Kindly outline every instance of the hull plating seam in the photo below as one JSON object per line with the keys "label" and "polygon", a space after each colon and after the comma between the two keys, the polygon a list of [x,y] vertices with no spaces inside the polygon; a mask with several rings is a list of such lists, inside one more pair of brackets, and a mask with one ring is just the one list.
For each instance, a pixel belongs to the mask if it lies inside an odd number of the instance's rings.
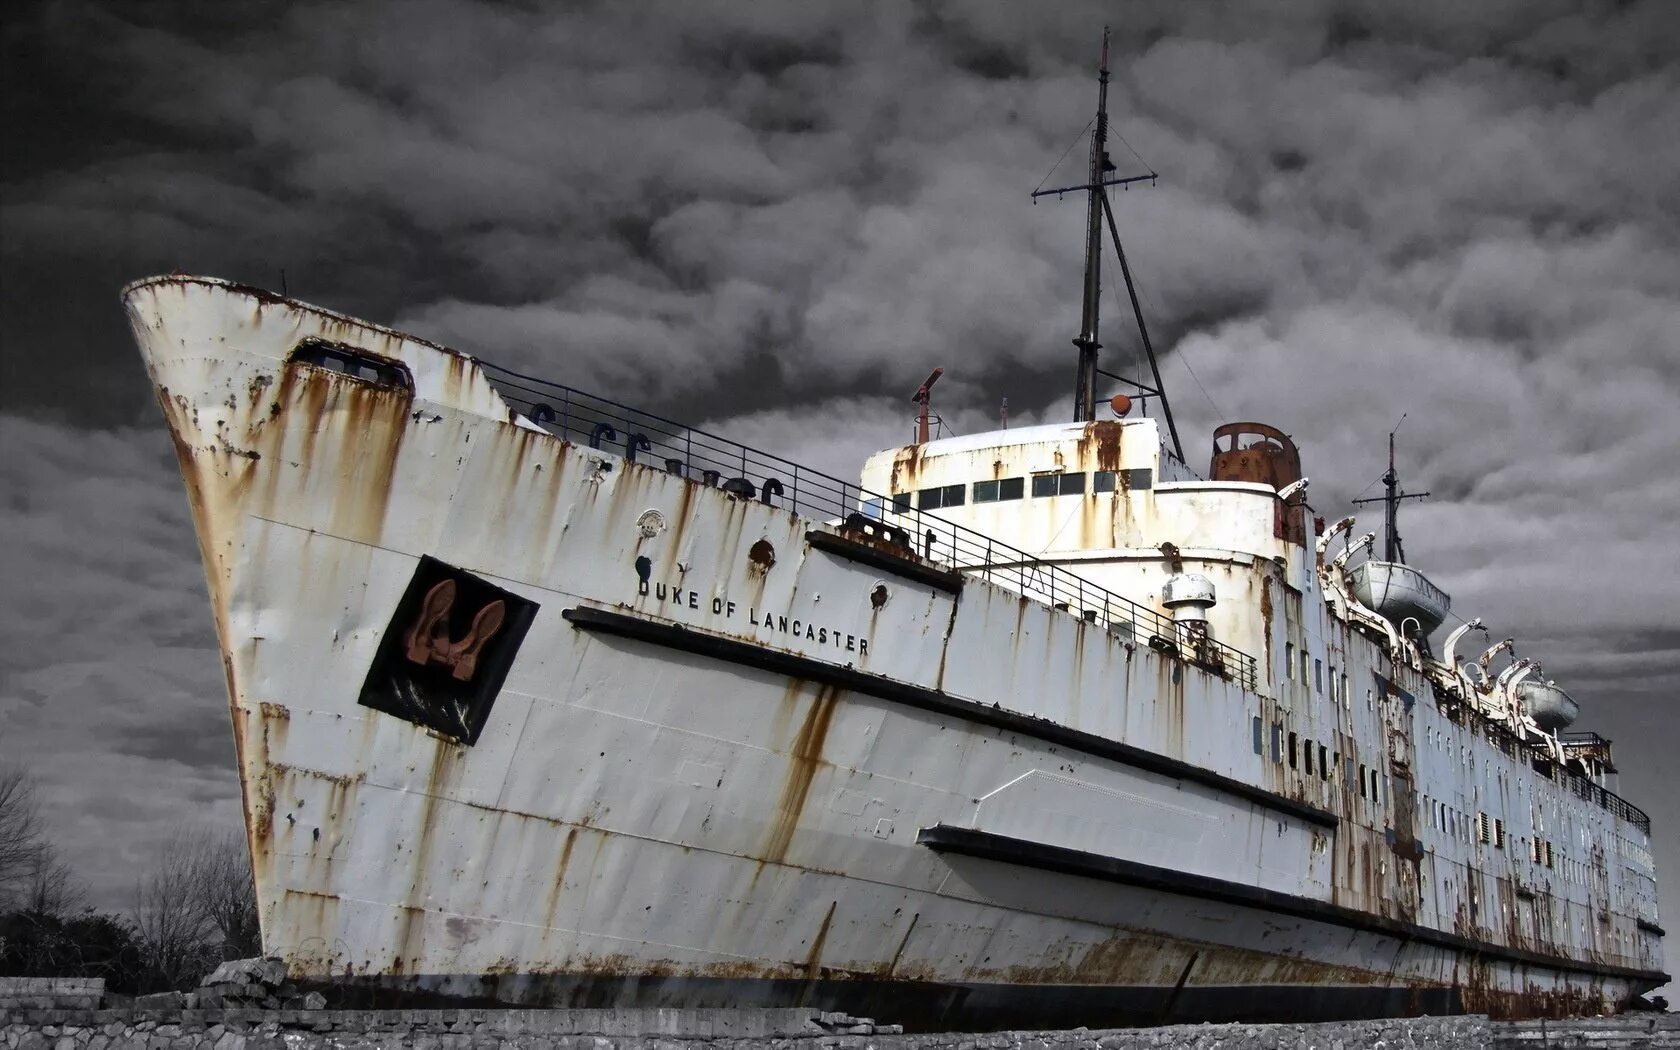
{"label": "hull plating seam", "polygon": [[1668,974],[1586,962],[1504,946],[1276,891],[982,831],[942,824],[919,830],[917,841],[933,850],[1133,885],[1158,891],[1245,906],[1489,957],[1572,972],[1666,983]]}
{"label": "hull plating seam", "polygon": [[1159,775],[1201,784],[1325,828],[1336,829],[1339,817],[1327,811],[1169,757],[1058,724],[869,673],[681,627],[591,607],[579,606],[565,609],[561,615],[576,628],[607,633],[824,684],[1053,743]]}
{"label": "hull plating seam", "polygon": [[962,574],[938,569],[904,556],[885,551],[871,545],[819,530],[812,530],[805,533],[805,538],[811,547],[921,583],[952,594],[960,594],[964,581]]}

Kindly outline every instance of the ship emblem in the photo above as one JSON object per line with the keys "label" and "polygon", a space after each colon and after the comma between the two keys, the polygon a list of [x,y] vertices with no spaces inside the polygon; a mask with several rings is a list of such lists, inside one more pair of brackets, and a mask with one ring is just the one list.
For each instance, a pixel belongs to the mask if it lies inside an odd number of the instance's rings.
{"label": "ship emblem", "polygon": [[449,669],[454,678],[463,682],[472,680],[483,648],[502,626],[506,612],[505,601],[498,599],[487,603],[475,614],[465,635],[460,640],[451,640],[449,632],[449,622],[457,594],[456,581],[447,579],[436,583],[426,594],[419,613],[405,638],[408,660],[420,665],[437,664]]}
{"label": "ship emblem", "polygon": [[362,687],[359,704],[406,720],[469,746],[477,741],[536,613],[538,604],[465,570],[423,555],[389,622]]}

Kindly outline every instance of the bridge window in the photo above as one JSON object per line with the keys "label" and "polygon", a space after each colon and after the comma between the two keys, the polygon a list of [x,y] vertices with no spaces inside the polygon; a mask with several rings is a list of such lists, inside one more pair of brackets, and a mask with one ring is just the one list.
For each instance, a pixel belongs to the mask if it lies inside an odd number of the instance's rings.
{"label": "bridge window", "polygon": [[300,342],[288,357],[290,361],[306,364],[315,368],[340,374],[378,386],[413,392],[413,384],[405,365],[375,356],[350,345],[311,338]]}
{"label": "bridge window", "polygon": [[1077,494],[1084,494],[1086,487],[1086,474],[1082,472],[1063,472],[1033,475],[1031,496],[1036,497]]}
{"label": "bridge window", "polygon": [[908,512],[911,508],[912,493],[908,492],[902,492],[892,494],[892,508],[895,513],[903,513]]}
{"label": "bridge window", "polygon": [[1292,642],[1286,642],[1285,667],[1287,679],[1292,681],[1295,677],[1294,665],[1295,659],[1295,648]]}
{"label": "bridge window", "polygon": [[1252,742],[1253,753],[1260,756],[1263,752],[1262,729],[1262,721],[1258,716],[1254,716],[1251,720]]}
{"label": "bridge window", "polygon": [[1281,723],[1273,722],[1271,729],[1271,754],[1274,764],[1281,764],[1283,760],[1282,750],[1283,732],[1283,727]]}
{"label": "bridge window", "polygon": [[965,503],[967,485],[955,484],[922,489],[918,494],[917,505],[918,510],[927,510],[961,506]]}
{"label": "bridge window", "polygon": [[1298,735],[1294,732],[1289,732],[1289,765],[1291,769],[1299,769],[1298,739]]}
{"label": "bridge window", "polygon": [[1010,478],[975,482],[973,488],[973,503],[977,503],[1019,500],[1024,496],[1024,477]]}

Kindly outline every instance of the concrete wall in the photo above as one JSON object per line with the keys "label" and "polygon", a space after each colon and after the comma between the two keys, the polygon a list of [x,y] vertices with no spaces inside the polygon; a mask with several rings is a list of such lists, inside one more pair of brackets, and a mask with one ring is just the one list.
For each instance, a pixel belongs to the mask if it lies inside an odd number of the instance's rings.
{"label": "concrete wall", "polygon": [[[1293,1050],[1311,1048],[1410,1050],[1489,1046],[1493,1041],[1488,1020],[1480,1016],[1355,1022],[1319,1025],[1209,1025],[1109,1031],[1013,1032],[981,1034],[843,1034],[812,1023],[809,1030],[768,1034],[781,1023],[724,1022],[710,1015],[728,1011],[647,1011],[631,1012],[470,1010],[426,1011],[99,1011],[0,1011],[0,1046],[7,1050],[154,1050],[163,1046],[207,1050],[358,1050],[376,1047],[422,1050],[500,1050],[515,1047],[542,1047],[551,1050],[604,1050],[609,1047],[655,1050],[704,1047],[726,1050],[1137,1050],[1172,1047],[1199,1050]],[[767,1011],[771,1013],[816,1015],[810,1011]]]}

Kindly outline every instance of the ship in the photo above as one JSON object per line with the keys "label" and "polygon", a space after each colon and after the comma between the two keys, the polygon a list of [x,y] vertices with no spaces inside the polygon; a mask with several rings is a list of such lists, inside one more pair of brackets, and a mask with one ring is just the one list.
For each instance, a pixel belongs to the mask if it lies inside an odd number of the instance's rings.
{"label": "ship", "polygon": [[[223,662],[264,951],[343,1002],[469,1002],[541,1007],[809,1006],[939,1030],[1243,1020],[1318,1020],[1461,1012],[1516,1018],[1616,1012],[1665,980],[1648,815],[1618,795],[1609,741],[1568,729],[1579,707],[1517,643],[1460,620],[1435,652],[1429,637],[1452,616],[1448,596],[1392,550],[1355,562],[1375,537],[1311,512],[1300,450],[1284,430],[1255,421],[1220,425],[1204,462],[1185,456],[1121,246],[1107,189],[1124,183],[1106,153],[1107,40],[1086,180],[1089,207],[1073,420],[963,435],[929,435],[930,376],[912,442],[876,453],[847,481],[701,429],[390,329],[235,282],[176,274],[133,282],[122,298],[182,468]],[[1099,302],[1107,225],[1152,369],[1110,402],[1099,401]],[[1392,457],[1387,526],[1395,538]]]}

